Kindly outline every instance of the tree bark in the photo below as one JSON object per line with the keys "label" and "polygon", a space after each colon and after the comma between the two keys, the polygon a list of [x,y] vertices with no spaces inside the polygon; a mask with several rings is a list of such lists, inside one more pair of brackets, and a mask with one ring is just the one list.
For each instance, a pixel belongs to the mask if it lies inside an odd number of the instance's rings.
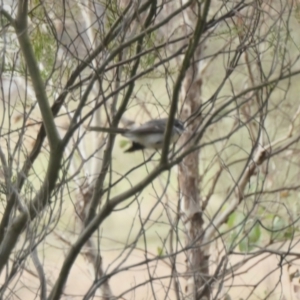
{"label": "tree bark", "polygon": [[[185,292],[188,299],[210,299],[210,288],[205,284],[209,277],[208,256],[201,245],[203,234],[203,222],[201,206],[201,200],[199,187],[200,183],[199,168],[199,161],[200,151],[197,150],[185,157],[179,167],[179,182],[181,206],[181,217],[185,226],[186,234],[186,257],[187,269],[186,274],[187,284],[185,288]],[[201,105],[201,89],[202,85],[201,70],[201,61],[204,45],[200,42],[196,48],[184,78],[181,91],[183,105],[181,116],[181,120],[187,120],[193,112],[197,111]],[[198,3],[194,2],[185,10],[184,15],[186,26],[187,34],[193,31],[198,18],[206,17],[196,13],[201,11],[197,7]],[[199,116],[190,124],[181,139],[181,144],[189,148],[193,133],[199,126],[203,117]]]}

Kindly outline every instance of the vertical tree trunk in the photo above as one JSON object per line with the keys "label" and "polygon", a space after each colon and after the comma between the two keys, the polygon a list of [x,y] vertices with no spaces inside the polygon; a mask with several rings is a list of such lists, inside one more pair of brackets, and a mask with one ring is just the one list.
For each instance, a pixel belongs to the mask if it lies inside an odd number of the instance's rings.
{"label": "vertical tree trunk", "polygon": [[[186,271],[187,283],[185,290],[188,299],[210,299],[210,288],[205,284],[208,279],[209,272],[208,263],[208,256],[204,254],[204,250],[201,246],[203,231],[203,221],[201,207],[201,201],[199,187],[200,183],[199,168],[199,159],[200,151],[196,151],[185,157],[179,167],[179,181],[181,204],[181,212],[182,220],[185,225],[186,233],[186,246],[188,249],[186,253],[187,273]],[[193,58],[185,76],[182,87],[182,94],[183,108],[180,119],[185,120],[201,106],[201,94],[202,80],[200,72],[201,70],[201,58],[203,54],[203,43],[196,48]],[[188,33],[192,31],[196,22],[196,18],[200,17],[195,12],[195,7],[196,3],[194,3],[185,11],[184,16]],[[203,118],[199,116],[189,125],[187,130],[182,137],[181,141],[183,145],[190,140],[193,133]]]}

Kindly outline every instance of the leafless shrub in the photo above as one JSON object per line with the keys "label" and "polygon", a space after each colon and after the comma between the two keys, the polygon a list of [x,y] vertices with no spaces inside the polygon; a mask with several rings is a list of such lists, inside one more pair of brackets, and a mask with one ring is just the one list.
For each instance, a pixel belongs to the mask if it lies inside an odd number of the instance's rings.
{"label": "leafless shrub", "polygon": [[[1,168],[0,177],[1,205],[0,241],[1,299],[239,299],[299,299],[299,207],[297,199],[299,191],[299,124],[298,78],[300,72],[298,39],[299,3],[295,1],[276,0],[260,1],[146,1],[24,1],[1,1],[1,63],[0,98],[1,102],[0,153]],[[130,154],[122,153],[127,146],[126,142],[112,134],[86,131],[88,126],[127,127],[165,116],[169,116],[163,148],[159,151],[146,150]],[[174,148],[170,141],[174,117],[184,121],[186,130]]]}

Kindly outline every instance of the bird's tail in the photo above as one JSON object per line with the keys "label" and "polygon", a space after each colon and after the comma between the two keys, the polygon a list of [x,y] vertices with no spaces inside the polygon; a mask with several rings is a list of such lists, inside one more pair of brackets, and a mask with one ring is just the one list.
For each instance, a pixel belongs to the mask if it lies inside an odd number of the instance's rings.
{"label": "bird's tail", "polygon": [[90,131],[106,132],[112,134],[123,134],[127,132],[128,130],[129,129],[121,128],[105,127],[97,127],[99,126],[95,127],[91,126],[92,127],[87,127],[87,130]]}

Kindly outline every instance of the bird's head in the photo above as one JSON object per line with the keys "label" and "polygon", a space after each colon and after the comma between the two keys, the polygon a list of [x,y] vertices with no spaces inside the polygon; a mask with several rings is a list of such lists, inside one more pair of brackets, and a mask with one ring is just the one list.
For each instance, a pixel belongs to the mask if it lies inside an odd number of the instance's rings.
{"label": "bird's head", "polygon": [[179,135],[181,135],[185,130],[185,128],[183,124],[180,120],[176,119],[174,121],[174,126]]}

